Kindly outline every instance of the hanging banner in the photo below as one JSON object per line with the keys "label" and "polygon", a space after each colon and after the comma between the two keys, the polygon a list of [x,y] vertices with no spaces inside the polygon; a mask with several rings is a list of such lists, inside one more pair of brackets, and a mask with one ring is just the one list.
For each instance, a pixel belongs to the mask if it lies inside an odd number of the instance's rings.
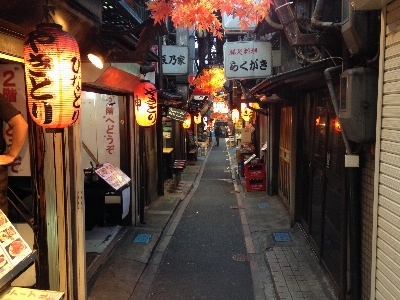
{"label": "hanging banner", "polygon": [[224,45],[224,70],[226,79],[236,79],[259,78],[264,78],[271,75],[272,66],[272,48],[270,42],[260,41],[245,41],[243,42],[226,42]]}
{"label": "hanging banner", "polygon": [[[12,103],[15,108],[19,110],[26,120],[28,120],[27,111],[27,102],[25,90],[25,79],[23,66],[19,64],[0,64],[0,92]],[[8,172],[9,176],[31,176],[30,167],[30,162],[29,149],[28,136],[27,136],[23,147],[13,163],[9,165]],[[12,130],[11,126],[4,122],[3,131],[4,129],[3,135],[8,146],[11,145],[12,139]]]}
{"label": "hanging banner", "polygon": [[189,51],[188,47],[184,46],[180,46],[162,45],[162,69],[164,75],[189,75]]}

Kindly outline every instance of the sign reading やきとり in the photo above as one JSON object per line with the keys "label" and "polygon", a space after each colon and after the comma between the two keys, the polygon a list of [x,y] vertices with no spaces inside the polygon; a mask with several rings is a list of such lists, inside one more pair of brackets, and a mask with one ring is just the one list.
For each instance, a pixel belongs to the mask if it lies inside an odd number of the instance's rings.
{"label": "sign reading \u3084\u304d\u3068\u308a", "polygon": [[272,66],[272,48],[270,42],[260,41],[246,41],[242,42],[226,42],[224,45],[224,66],[225,78],[230,79],[257,78],[264,78],[267,76],[271,75]]}

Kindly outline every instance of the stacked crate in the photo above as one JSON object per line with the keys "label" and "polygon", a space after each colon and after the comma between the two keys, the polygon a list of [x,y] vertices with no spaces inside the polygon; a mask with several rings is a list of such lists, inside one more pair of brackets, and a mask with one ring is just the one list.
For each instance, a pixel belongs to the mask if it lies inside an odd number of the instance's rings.
{"label": "stacked crate", "polygon": [[265,191],[266,189],[266,182],[265,165],[262,163],[254,163],[252,164],[245,164],[245,169],[246,191]]}

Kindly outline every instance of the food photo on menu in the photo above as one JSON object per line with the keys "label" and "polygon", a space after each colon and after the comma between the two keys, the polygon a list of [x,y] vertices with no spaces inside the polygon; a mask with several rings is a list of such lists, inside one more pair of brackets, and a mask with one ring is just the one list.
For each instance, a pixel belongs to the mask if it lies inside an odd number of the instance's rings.
{"label": "food photo on menu", "polygon": [[16,265],[29,255],[32,251],[29,246],[22,238],[16,229],[8,219],[4,213],[0,209],[0,279]]}
{"label": "food photo on menu", "polygon": [[96,173],[105,181],[112,187],[116,190],[117,190],[129,183],[131,179],[123,172],[118,168],[113,166],[109,163],[104,163],[101,167],[95,170]]}

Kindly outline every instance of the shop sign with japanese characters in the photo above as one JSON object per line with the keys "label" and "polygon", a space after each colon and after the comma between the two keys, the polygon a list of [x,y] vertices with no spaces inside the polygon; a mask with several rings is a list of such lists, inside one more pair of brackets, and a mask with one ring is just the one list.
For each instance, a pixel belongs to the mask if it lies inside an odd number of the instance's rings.
{"label": "shop sign with japanese characters", "polygon": [[242,42],[226,42],[224,46],[224,70],[226,79],[235,79],[258,78],[264,78],[271,75],[272,53],[271,43],[263,41],[246,41]]}
{"label": "shop sign with japanese characters", "polygon": [[[25,81],[24,71],[23,66],[16,64],[4,64],[0,66],[0,91],[7,100],[13,104],[13,106],[19,110],[26,120],[28,120],[27,104]],[[8,176],[31,176],[30,167],[29,147],[28,136],[27,136],[23,147],[14,161],[14,162],[9,165],[8,170]],[[4,129],[3,135],[7,144],[7,147],[10,147],[12,143],[12,136],[13,128],[8,124],[4,122],[3,131]]]}
{"label": "shop sign with japanese characters", "polygon": [[162,58],[161,56],[163,72],[166,75],[188,75],[189,71],[189,52],[188,47],[184,46],[179,46],[163,45],[162,48]]}

